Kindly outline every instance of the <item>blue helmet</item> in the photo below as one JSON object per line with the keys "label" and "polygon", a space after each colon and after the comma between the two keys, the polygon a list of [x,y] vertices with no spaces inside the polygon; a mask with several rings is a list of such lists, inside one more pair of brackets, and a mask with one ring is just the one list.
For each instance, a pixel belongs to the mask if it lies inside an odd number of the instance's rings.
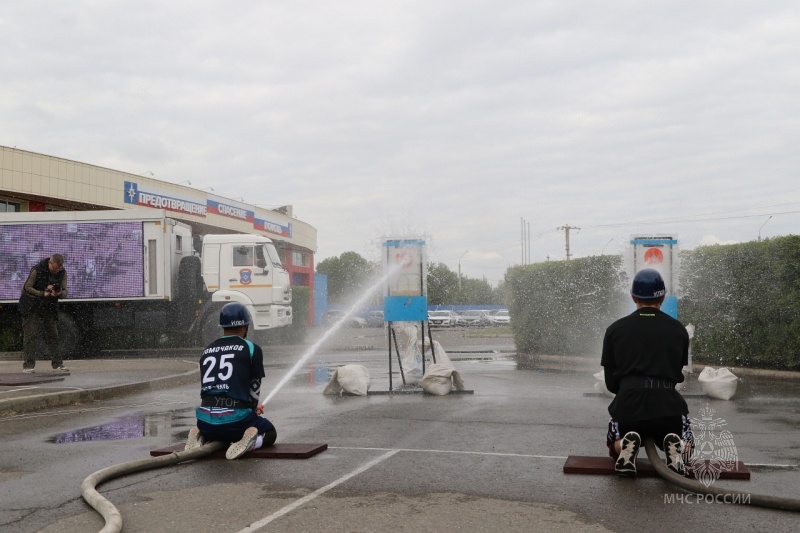
{"label": "blue helmet", "polygon": [[631,295],[639,299],[656,299],[665,296],[666,292],[665,283],[661,275],[657,270],[650,268],[646,268],[636,273],[632,284]]}
{"label": "blue helmet", "polygon": [[237,302],[233,302],[225,305],[220,312],[219,325],[223,328],[232,328],[251,325],[252,321],[250,314],[243,304]]}

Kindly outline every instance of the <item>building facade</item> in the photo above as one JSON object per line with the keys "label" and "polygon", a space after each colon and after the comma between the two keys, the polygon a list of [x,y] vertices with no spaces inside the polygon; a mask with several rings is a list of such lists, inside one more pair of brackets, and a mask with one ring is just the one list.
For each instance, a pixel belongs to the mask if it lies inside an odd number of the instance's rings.
{"label": "building facade", "polygon": [[317,233],[315,228],[295,218],[290,205],[269,209],[225,196],[219,191],[194,189],[190,184],[178,184],[85,163],[8,147],[0,146],[0,212],[119,209],[164,209],[174,218],[191,226],[194,234],[199,235],[219,233],[248,233],[269,237],[275,244],[284,266],[290,273],[292,285],[309,287],[311,304],[307,321],[312,322],[314,314],[314,254],[317,248]]}

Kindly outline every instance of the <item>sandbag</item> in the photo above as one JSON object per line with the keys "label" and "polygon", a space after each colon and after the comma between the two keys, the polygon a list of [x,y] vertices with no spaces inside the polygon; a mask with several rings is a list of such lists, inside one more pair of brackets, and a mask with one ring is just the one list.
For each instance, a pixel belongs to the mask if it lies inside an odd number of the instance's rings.
{"label": "sandbag", "polygon": [[420,348],[420,344],[417,338],[418,334],[417,326],[409,323],[398,323],[392,326],[397,340],[397,347],[399,351],[403,372],[403,376],[407,385],[419,383],[423,376],[422,367],[422,354]]}
{"label": "sandbag", "polygon": [[465,390],[465,385],[458,371],[451,366],[437,362],[426,367],[426,371],[421,383],[423,390],[429,394],[443,396],[449,394],[452,390],[454,386],[456,390]]}
{"label": "sandbag", "polygon": [[607,387],[605,382],[604,371],[602,370],[592,375],[597,380],[594,385],[594,388],[597,392],[602,393],[614,399],[615,394],[609,391]]}
{"label": "sandbag", "polygon": [[360,396],[366,396],[371,384],[371,380],[369,371],[364,365],[359,365],[351,364],[338,367],[333,373],[329,382],[323,391],[324,395],[332,395],[341,394],[343,390],[348,393]]}
{"label": "sandbag", "polygon": [[426,362],[433,359],[432,354],[435,358],[435,363],[442,364],[452,368],[455,368],[448,355],[439,342],[435,340],[433,342],[433,350],[431,350],[431,346],[428,342],[425,346],[424,354],[426,358]]}
{"label": "sandbag", "polygon": [[698,377],[698,380],[702,385],[703,392],[708,396],[715,399],[728,400],[734,396],[738,385],[738,377],[733,374],[728,368],[724,368],[715,369],[711,367],[705,367]]}

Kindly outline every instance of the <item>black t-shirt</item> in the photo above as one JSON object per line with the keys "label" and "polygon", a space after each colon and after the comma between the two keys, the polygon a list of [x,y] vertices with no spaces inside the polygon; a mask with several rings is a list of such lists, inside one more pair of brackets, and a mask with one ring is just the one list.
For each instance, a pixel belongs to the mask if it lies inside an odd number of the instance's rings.
{"label": "black t-shirt", "polygon": [[629,388],[619,389],[623,377],[630,376],[652,377],[677,383],[685,381],[681,370],[688,362],[689,337],[684,325],[656,308],[646,307],[637,310],[609,326],[604,337],[601,364],[604,368],[606,387],[617,395],[608,408],[610,414],[615,420],[628,422],[688,414],[688,405],[675,389]]}
{"label": "black t-shirt", "polygon": [[263,365],[263,353],[261,348],[250,341],[234,335],[219,338],[207,346],[200,358],[201,382],[201,397],[211,395],[220,395],[245,402],[253,407],[257,406],[259,399],[261,378],[265,377]]}

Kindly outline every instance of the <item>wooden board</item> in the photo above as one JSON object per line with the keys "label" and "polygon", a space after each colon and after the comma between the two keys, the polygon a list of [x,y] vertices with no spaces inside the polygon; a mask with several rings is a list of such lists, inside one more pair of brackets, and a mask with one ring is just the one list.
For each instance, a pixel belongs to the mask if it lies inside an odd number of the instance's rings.
{"label": "wooden board", "polygon": [[[616,475],[614,467],[615,462],[611,457],[605,456],[598,457],[592,456],[571,456],[567,458],[562,471],[566,474],[605,475]],[[745,463],[738,461],[735,469],[728,471],[724,471],[720,473],[720,479],[750,480],[750,472]],[[658,475],[655,469],[648,459],[644,458],[637,458],[636,463],[638,477],[657,477]],[[693,477],[691,470],[687,468],[687,477]]]}
{"label": "wooden board", "polygon": [[[305,459],[327,450],[328,444],[309,444],[287,443],[278,443],[271,446],[251,451],[244,454],[241,458],[266,458],[289,459]],[[177,443],[161,449],[151,450],[150,455],[155,457],[169,454],[175,452],[183,451],[185,443]],[[223,449],[211,455],[211,457],[218,458],[225,458],[225,450]]]}
{"label": "wooden board", "polygon": [[68,372],[48,372],[44,371],[30,374],[26,373],[0,373],[0,386],[9,386],[32,385],[54,382],[63,381],[66,376],[70,376]]}

